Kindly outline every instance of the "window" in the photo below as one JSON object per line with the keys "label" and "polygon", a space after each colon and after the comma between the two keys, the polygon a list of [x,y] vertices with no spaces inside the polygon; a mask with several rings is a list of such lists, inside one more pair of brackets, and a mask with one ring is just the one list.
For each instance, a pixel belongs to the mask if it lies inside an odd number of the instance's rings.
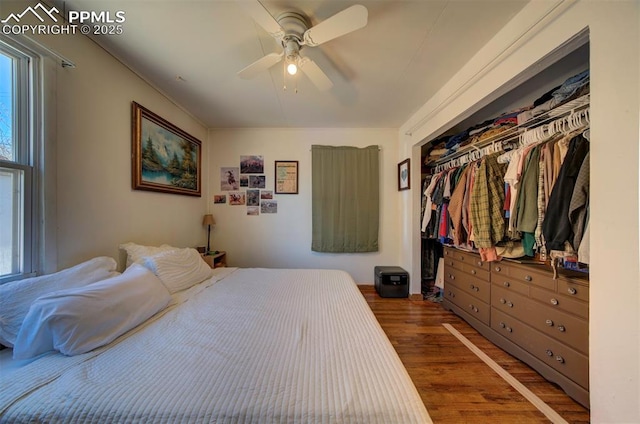
{"label": "window", "polygon": [[34,272],[36,268],[33,254],[36,244],[33,214],[36,195],[34,186],[37,154],[33,128],[35,98],[34,93],[34,77],[33,58],[21,50],[0,42],[0,282],[21,278]]}

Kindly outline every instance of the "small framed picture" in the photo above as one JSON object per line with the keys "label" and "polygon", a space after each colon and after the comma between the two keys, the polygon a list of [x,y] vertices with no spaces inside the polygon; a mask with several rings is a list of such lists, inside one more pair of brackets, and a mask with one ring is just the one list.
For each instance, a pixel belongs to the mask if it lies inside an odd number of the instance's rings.
{"label": "small framed picture", "polygon": [[408,158],[398,164],[398,191],[406,190],[410,189],[410,159]]}
{"label": "small framed picture", "polygon": [[275,194],[298,194],[298,161],[275,161]]}

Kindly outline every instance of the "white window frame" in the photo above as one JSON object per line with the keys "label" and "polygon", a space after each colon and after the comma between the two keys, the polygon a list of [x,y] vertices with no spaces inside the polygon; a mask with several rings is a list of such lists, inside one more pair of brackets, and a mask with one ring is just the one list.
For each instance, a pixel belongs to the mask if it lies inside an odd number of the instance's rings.
{"label": "white window frame", "polygon": [[22,197],[21,214],[13,235],[20,236],[21,242],[18,252],[13,254],[13,273],[0,276],[0,284],[10,281],[34,276],[40,268],[40,256],[41,213],[40,200],[43,196],[40,172],[43,168],[41,157],[42,147],[40,130],[42,119],[41,68],[39,55],[24,46],[5,37],[0,39],[0,52],[14,59],[14,100],[13,115],[14,161],[0,160],[0,167],[22,172]]}

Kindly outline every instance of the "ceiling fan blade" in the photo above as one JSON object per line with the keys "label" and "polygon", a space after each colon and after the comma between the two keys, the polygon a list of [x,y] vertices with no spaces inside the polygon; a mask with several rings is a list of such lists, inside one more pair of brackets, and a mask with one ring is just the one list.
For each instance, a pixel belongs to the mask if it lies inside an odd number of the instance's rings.
{"label": "ceiling fan blade", "polygon": [[258,0],[239,0],[238,2],[253,19],[257,23],[269,33],[273,37],[278,40],[285,36],[285,31],[269,12],[265,8]]}
{"label": "ceiling fan blade", "polygon": [[316,63],[310,59],[306,57],[302,57],[300,60],[299,65],[300,68],[307,76],[319,90],[324,91],[328,90],[332,88],[333,84],[332,82]]}
{"label": "ceiling fan blade", "polygon": [[308,30],[304,34],[304,44],[311,46],[316,46],[366,26],[368,17],[368,10],[363,5],[354,5],[336,14]]}
{"label": "ceiling fan blade", "polygon": [[281,61],[284,53],[270,53],[238,72],[237,75],[241,78],[246,79],[250,79],[254,77],[258,74],[264,71]]}

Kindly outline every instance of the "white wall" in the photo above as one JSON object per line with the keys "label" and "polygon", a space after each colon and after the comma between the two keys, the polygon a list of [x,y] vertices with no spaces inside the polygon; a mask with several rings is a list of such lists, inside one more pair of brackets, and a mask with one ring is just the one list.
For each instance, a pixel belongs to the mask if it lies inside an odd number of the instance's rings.
{"label": "white wall", "polygon": [[[591,83],[591,196],[590,367],[591,420],[595,423],[640,423],[640,341],[639,186],[640,66],[640,3],[630,0],[613,2],[583,1],[534,1],[527,6],[400,129],[401,151],[419,153],[415,146],[439,133],[476,108],[494,99],[538,61],[585,28],[589,28]],[[401,218],[405,225],[413,228],[408,238],[403,238],[403,265],[415,272],[419,267],[419,255],[415,249],[418,229],[416,215],[419,211],[419,193],[413,193]]]}
{"label": "white wall", "polygon": [[[373,283],[374,265],[399,265],[398,202],[400,196],[397,190],[397,165],[400,160],[397,155],[397,129],[237,129],[233,130],[209,130],[209,142],[210,184],[208,209],[215,217],[216,225],[212,230],[212,249],[227,251],[230,265],[243,267],[302,268],[337,268],[347,270],[358,283]],[[356,254],[332,254],[311,252],[311,148],[312,144],[333,145],[347,145],[361,147],[379,144],[381,160],[381,176],[379,252]],[[264,155],[267,190],[274,190],[274,160],[298,160],[300,170],[298,195],[274,195],[278,203],[278,214],[263,214],[259,216],[246,216],[246,206],[213,205],[213,194],[226,194],[220,191],[220,167],[239,167],[240,155]]]}
{"label": "white wall", "polygon": [[[128,241],[152,244],[168,243],[178,246],[194,246],[206,240],[206,233],[201,224],[206,205],[207,180],[203,176],[203,197],[195,197],[131,190],[131,102],[136,101],[202,141],[204,146],[203,158],[206,158],[207,129],[85,36],[79,35],[52,35],[33,37],[40,43],[75,62],[75,69],[57,67],[54,83],[56,115],[54,134],[57,139],[57,222],[48,224],[57,228],[57,268],[63,268],[98,255],[106,255],[122,260],[118,245]],[[23,1],[3,4],[1,16],[6,16],[11,8],[20,13],[28,3]],[[203,159],[204,176],[207,170]]]}

